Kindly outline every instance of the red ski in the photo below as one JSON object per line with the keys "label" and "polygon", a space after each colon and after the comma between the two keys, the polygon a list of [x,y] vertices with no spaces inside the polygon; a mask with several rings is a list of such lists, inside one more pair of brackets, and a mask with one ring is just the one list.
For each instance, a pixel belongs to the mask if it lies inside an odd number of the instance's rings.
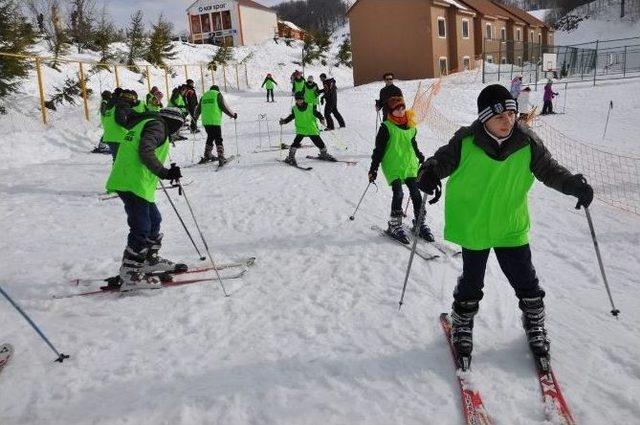
{"label": "red ski", "polygon": [[544,404],[546,419],[554,424],[569,425],[575,425],[576,423],[563,396],[557,380],[549,362],[548,358],[537,358],[536,363],[537,373]]}
{"label": "red ski", "polygon": [[467,425],[491,425],[493,422],[487,412],[482,401],[479,391],[469,382],[469,377],[470,371],[463,371],[458,365],[456,352],[451,340],[451,325],[447,314],[443,312],[440,316],[440,322],[444,332],[451,351],[452,356],[457,370],[456,373],[459,383],[462,401],[463,412],[465,419]]}

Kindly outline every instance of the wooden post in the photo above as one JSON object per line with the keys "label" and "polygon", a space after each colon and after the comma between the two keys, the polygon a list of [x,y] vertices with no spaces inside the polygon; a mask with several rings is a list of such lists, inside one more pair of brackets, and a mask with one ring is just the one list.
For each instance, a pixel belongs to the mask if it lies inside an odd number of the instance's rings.
{"label": "wooden post", "polygon": [[165,94],[165,98],[167,99],[167,103],[170,96],[169,89],[168,71],[166,65],[164,68],[165,86],[166,91]]}
{"label": "wooden post", "polygon": [[215,85],[215,73],[214,66],[212,63],[210,66],[211,75],[212,85]]}
{"label": "wooden post", "polygon": [[39,57],[35,57],[36,65],[39,92],[41,111],[42,118],[43,124],[47,125],[47,114],[45,105],[44,94],[44,89],[42,73],[41,68],[41,62]]}
{"label": "wooden post", "polygon": [[87,95],[85,78],[84,77],[83,63],[78,61],[79,65],[79,76],[82,94],[84,106],[85,118],[88,121],[90,121],[90,117],[89,110]]}
{"label": "wooden post", "polygon": [[235,68],[236,80],[238,91],[240,91],[239,77],[238,68],[238,64],[235,64]]}
{"label": "wooden post", "polygon": [[188,68],[186,64],[184,65],[185,77],[185,82],[186,84],[186,80],[189,79],[188,72]]}
{"label": "wooden post", "polygon": [[118,70],[118,66],[116,65],[114,65],[114,70],[116,83],[116,87],[120,88],[120,84]]}
{"label": "wooden post", "polygon": [[150,70],[148,65],[145,66],[146,71],[147,83],[148,92],[151,92],[151,79]]}
{"label": "wooden post", "polygon": [[226,68],[226,67],[224,64],[222,68],[223,72],[223,77],[225,93],[227,90],[228,92],[227,87]]}
{"label": "wooden post", "polygon": [[247,64],[246,63],[244,64],[245,70],[245,80],[247,88],[250,88],[249,83],[248,77],[248,73]]}
{"label": "wooden post", "polygon": [[202,88],[202,93],[203,95],[206,90],[205,89],[205,87],[204,72],[203,67],[204,66],[200,65],[201,80]]}

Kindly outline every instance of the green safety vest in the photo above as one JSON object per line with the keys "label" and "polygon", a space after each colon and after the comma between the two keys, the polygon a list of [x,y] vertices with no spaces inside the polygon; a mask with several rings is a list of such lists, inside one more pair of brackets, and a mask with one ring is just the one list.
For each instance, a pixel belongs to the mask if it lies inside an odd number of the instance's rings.
{"label": "green safety vest", "polygon": [[155,97],[152,93],[148,93],[146,97],[146,107],[147,111],[153,112],[157,112],[161,110],[163,106],[159,105],[156,105],[151,101],[155,99]]}
{"label": "green safety vest", "polygon": [[518,150],[502,161],[492,159],[479,147],[474,142],[473,134],[463,138],[459,166],[448,179],[445,198],[445,226],[444,233],[445,239],[470,250],[479,250],[494,247],[515,247],[527,244],[530,225],[527,200],[528,192],[533,185],[534,177],[530,169],[531,157],[531,148],[526,146]]}
{"label": "green safety vest", "polygon": [[138,113],[143,113],[147,111],[147,108],[145,102],[139,101],[138,100],[137,104],[132,107],[133,111],[137,112]]}
{"label": "green safety vest", "polygon": [[305,102],[311,105],[318,105],[319,103],[319,96],[316,91],[315,89],[309,89],[305,84],[304,89],[304,96]]}
{"label": "green safety vest", "polygon": [[170,101],[171,105],[177,107],[185,112],[187,111],[186,104],[186,103],[183,96],[182,95],[178,95],[176,99],[174,101]]}
{"label": "green safety vest", "polygon": [[124,137],[127,132],[126,128],[123,127],[118,124],[115,119],[115,113],[116,107],[114,106],[105,111],[105,112],[101,119],[104,132],[103,137],[103,142],[108,143],[121,143]]}
{"label": "green safety vest", "polygon": [[201,99],[201,109],[202,125],[208,126],[213,125],[220,126],[222,122],[222,111],[218,103],[218,98],[219,92],[215,90],[210,90],[205,92]]}
{"label": "green safety vest", "polygon": [[314,109],[311,105],[307,105],[306,109],[302,112],[297,105],[292,108],[295,120],[296,134],[306,136],[315,136],[319,135],[319,130],[317,124],[316,118],[313,113],[314,113]]}
{"label": "green safety vest", "polygon": [[413,178],[417,177],[419,163],[412,145],[412,141],[415,137],[418,129],[414,128],[403,129],[392,122],[387,120],[383,122],[389,133],[389,138],[381,164],[383,173],[389,185],[394,181],[400,179],[402,182],[408,178]]}
{"label": "green safety vest", "polygon": [[304,91],[305,87],[305,81],[304,79],[300,80],[301,81],[295,80],[293,81],[294,93],[298,93],[299,92]]}
{"label": "green safety vest", "polygon": [[265,88],[269,90],[273,90],[275,88],[275,84],[273,80],[271,79],[267,79],[265,83]]}
{"label": "green safety vest", "polygon": [[[144,127],[147,123],[154,119],[143,120],[126,133],[123,141],[120,145],[118,152],[109,177],[106,183],[106,189],[109,194],[116,191],[127,192],[131,192],[149,202],[155,202],[155,195],[159,178],[154,174],[142,163],[139,153],[139,147]],[[168,156],[170,143],[167,137],[163,144],[156,148],[155,153],[158,160],[163,164]]]}

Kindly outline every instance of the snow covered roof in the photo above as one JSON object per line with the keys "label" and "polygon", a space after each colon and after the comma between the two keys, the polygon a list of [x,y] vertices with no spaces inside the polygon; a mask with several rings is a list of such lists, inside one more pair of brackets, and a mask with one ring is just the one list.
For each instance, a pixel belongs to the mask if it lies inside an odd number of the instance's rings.
{"label": "snow covered roof", "polygon": [[438,0],[440,1],[448,4],[462,10],[468,10],[468,8],[459,2],[458,2],[454,0]]}
{"label": "snow covered roof", "polygon": [[282,21],[282,20],[278,22],[280,22],[288,27],[297,31],[301,31],[303,32],[304,30],[296,25],[289,21]]}
{"label": "snow covered roof", "polygon": [[546,27],[545,23],[523,10],[516,7],[510,6],[504,4],[498,3],[494,1],[495,6],[503,9],[522,20],[530,26],[537,27]]}

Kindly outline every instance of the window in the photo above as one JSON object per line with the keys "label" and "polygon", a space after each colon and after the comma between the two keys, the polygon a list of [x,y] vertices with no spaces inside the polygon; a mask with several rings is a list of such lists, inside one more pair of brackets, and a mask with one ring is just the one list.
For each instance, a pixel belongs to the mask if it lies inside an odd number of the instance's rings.
{"label": "window", "polygon": [[468,39],[469,37],[469,22],[467,19],[463,19],[462,22],[462,35],[463,39]]}
{"label": "window", "polygon": [[501,60],[501,64],[507,64],[507,59],[506,57],[502,57]]}
{"label": "window", "polygon": [[232,26],[231,21],[231,16],[230,11],[224,11],[220,14],[222,14],[222,28],[225,29],[231,29]]}
{"label": "window", "polygon": [[445,57],[440,57],[439,59],[440,75],[447,75],[448,73],[447,58]]}
{"label": "window", "polygon": [[470,58],[468,56],[464,56],[466,57],[463,57],[463,69],[465,70],[469,70],[470,68]]}
{"label": "window", "polygon": [[491,55],[486,55],[486,61],[489,63],[493,63],[493,56]]}
{"label": "window", "polygon": [[491,24],[486,24],[486,33],[485,38],[488,39],[492,39],[492,28]]}
{"label": "window", "polygon": [[202,33],[201,26],[200,17],[197,15],[191,15],[191,29],[194,34],[198,34]]}
{"label": "window", "polygon": [[205,33],[210,33],[211,31],[211,18],[210,14],[202,14],[204,15],[200,15],[202,24],[202,32]]}
{"label": "window", "polygon": [[442,38],[446,38],[446,23],[445,18],[441,17],[437,17],[438,33],[438,37]]}
{"label": "window", "polygon": [[541,44],[542,44],[542,35],[540,32],[538,35],[538,43]]}
{"label": "window", "polygon": [[502,41],[506,41],[507,36],[506,35],[506,28],[501,28],[501,39]]}
{"label": "window", "polygon": [[218,31],[222,30],[222,22],[221,13],[219,12],[213,14],[213,31]]}
{"label": "window", "polygon": [[517,63],[517,66],[522,66],[522,59],[523,58],[519,57],[517,59],[516,65]]}
{"label": "window", "polygon": [[530,37],[529,42],[532,43],[533,43],[534,36],[534,32],[532,31],[530,31]]}
{"label": "window", "polygon": [[521,31],[518,27],[518,29],[516,29],[516,41],[521,41]]}

